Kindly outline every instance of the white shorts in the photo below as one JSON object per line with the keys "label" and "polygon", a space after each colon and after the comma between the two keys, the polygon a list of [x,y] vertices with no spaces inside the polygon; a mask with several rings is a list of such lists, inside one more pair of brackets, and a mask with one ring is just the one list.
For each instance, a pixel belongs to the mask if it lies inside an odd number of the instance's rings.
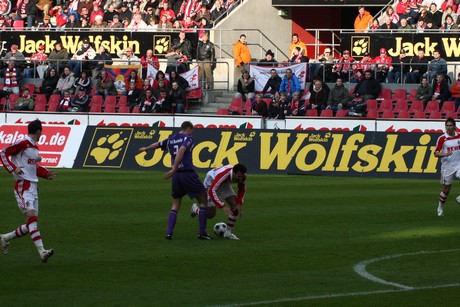
{"label": "white shorts", "polygon": [[14,193],[17,201],[18,206],[22,213],[24,213],[27,211],[34,210],[38,213],[39,206],[38,199],[38,184],[35,182],[21,180],[16,182],[14,189]]}
{"label": "white shorts", "polygon": [[[223,200],[231,196],[236,196],[236,194],[233,189],[231,184],[229,182],[228,184],[224,184],[220,186],[220,187],[217,191],[218,196]],[[215,207],[215,205],[211,198],[209,197],[209,193],[208,196],[208,202],[207,206],[210,207]]]}

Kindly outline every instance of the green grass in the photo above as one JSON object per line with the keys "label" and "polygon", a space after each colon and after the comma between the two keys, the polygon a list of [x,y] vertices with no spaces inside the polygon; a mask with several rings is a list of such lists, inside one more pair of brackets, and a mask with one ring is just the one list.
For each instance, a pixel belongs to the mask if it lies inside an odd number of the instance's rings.
{"label": "green grass", "polygon": [[[243,214],[234,231],[241,241],[222,240],[202,241],[196,239],[198,222],[188,216],[192,200],[184,198],[173,241],[163,240],[170,204],[170,181],[164,181],[160,172],[59,170],[58,179],[40,182],[40,228],[45,245],[56,250],[48,264],[42,264],[29,237],[12,241],[9,255],[0,257],[0,306],[204,306],[260,303],[269,306],[456,306],[460,297],[460,286],[443,286],[460,283],[460,209],[453,199],[460,191],[455,185],[442,218],[436,217],[436,206],[440,187],[437,180],[381,179],[307,176],[283,176],[249,175]],[[0,232],[10,231],[23,222],[12,193],[12,177],[3,172],[0,178]],[[354,272],[353,268],[358,262],[398,254],[410,254],[371,263],[366,268],[368,272],[384,280],[412,287],[409,291],[367,280]],[[217,217],[209,222],[208,231],[216,222],[227,221],[219,210]],[[434,253],[414,254],[420,251],[435,251]]]}

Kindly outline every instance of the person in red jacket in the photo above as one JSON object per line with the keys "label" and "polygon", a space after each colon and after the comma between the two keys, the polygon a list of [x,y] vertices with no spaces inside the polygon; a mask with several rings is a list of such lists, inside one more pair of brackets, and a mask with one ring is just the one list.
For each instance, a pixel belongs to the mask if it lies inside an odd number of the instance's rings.
{"label": "person in red jacket", "polygon": [[0,151],[0,159],[5,169],[10,173],[12,173],[15,180],[14,192],[20,211],[24,214],[26,222],[11,232],[0,235],[0,246],[3,254],[8,255],[10,241],[16,238],[29,234],[33,242],[36,247],[42,262],[46,263],[53,254],[53,249],[44,249],[43,241],[38,226],[38,176],[50,180],[55,178],[56,174],[43,167],[38,164],[41,160],[37,144],[42,133],[42,125],[40,120],[37,119],[29,123],[27,137],[17,140],[16,142]]}
{"label": "person in red jacket", "polygon": [[374,58],[375,67],[376,73],[376,78],[379,82],[384,83],[386,82],[387,75],[388,71],[392,65],[392,59],[391,57],[387,55],[387,52],[385,48],[380,48],[380,55]]}
{"label": "person in red jacket", "polygon": [[456,107],[456,111],[460,106],[460,72],[457,77],[457,81],[451,86],[450,91],[452,99],[455,101]]}

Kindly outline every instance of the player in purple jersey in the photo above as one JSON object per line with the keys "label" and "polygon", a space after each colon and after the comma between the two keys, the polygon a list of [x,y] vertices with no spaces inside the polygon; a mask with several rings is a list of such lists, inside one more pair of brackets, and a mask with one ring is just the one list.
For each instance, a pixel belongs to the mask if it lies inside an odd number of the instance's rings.
{"label": "player in purple jersey", "polygon": [[198,238],[204,240],[208,240],[212,239],[206,231],[207,215],[207,195],[203,184],[195,170],[192,160],[192,149],[194,142],[192,135],[194,127],[190,121],[186,121],[182,123],[179,133],[163,141],[154,143],[148,146],[139,148],[139,152],[143,152],[152,149],[154,150],[160,148],[167,151],[171,154],[172,162],[172,167],[170,171],[164,174],[164,179],[168,179],[172,177],[172,206],[169,214],[168,225],[166,236],[166,240],[172,240],[173,233],[181,203],[182,197],[188,195],[191,199],[196,198],[199,204],[199,211],[198,215],[199,225],[199,231]]}

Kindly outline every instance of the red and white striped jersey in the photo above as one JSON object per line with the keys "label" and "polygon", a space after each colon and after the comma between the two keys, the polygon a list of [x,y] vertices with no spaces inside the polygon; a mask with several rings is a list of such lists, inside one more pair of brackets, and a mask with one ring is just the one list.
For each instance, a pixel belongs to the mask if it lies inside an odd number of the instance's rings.
{"label": "red and white striped jersey", "polygon": [[452,155],[441,158],[442,166],[443,170],[449,168],[453,170],[460,168],[460,134],[455,132],[455,136],[450,136],[446,133],[439,137],[436,144],[436,151],[443,153],[452,152]]}
{"label": "red and white striped jersey", "polygon": [[[38,182],[38,177],[46,177],[49,171],[45,168],[37,165],[37,161],[39,158],[39,151],[36,142],[28,136],[23,139],[17,140],[16,142],[0,151],[0,159],[5,169],[10,173],[12,173],[16,181],[21,180],[25,180],[33,182]],[[13,172],[18,166],[22,167],[23,174],[19,175]]]}
{"label": "red and white striped jersey", "polygon": [[[222,185],[227,184],[231,184],[233,177],[233,165],[226,165],[210,170],[207,174],[204,181],[204,185],[208,192],[208,194],[211,199],[217,207],[221,208],[225,206],[225,204],[218,196],[217,191]],[[245,182],[241,183],[238,183],[237,204],[242,204],[244,199],[246,188]]]}

